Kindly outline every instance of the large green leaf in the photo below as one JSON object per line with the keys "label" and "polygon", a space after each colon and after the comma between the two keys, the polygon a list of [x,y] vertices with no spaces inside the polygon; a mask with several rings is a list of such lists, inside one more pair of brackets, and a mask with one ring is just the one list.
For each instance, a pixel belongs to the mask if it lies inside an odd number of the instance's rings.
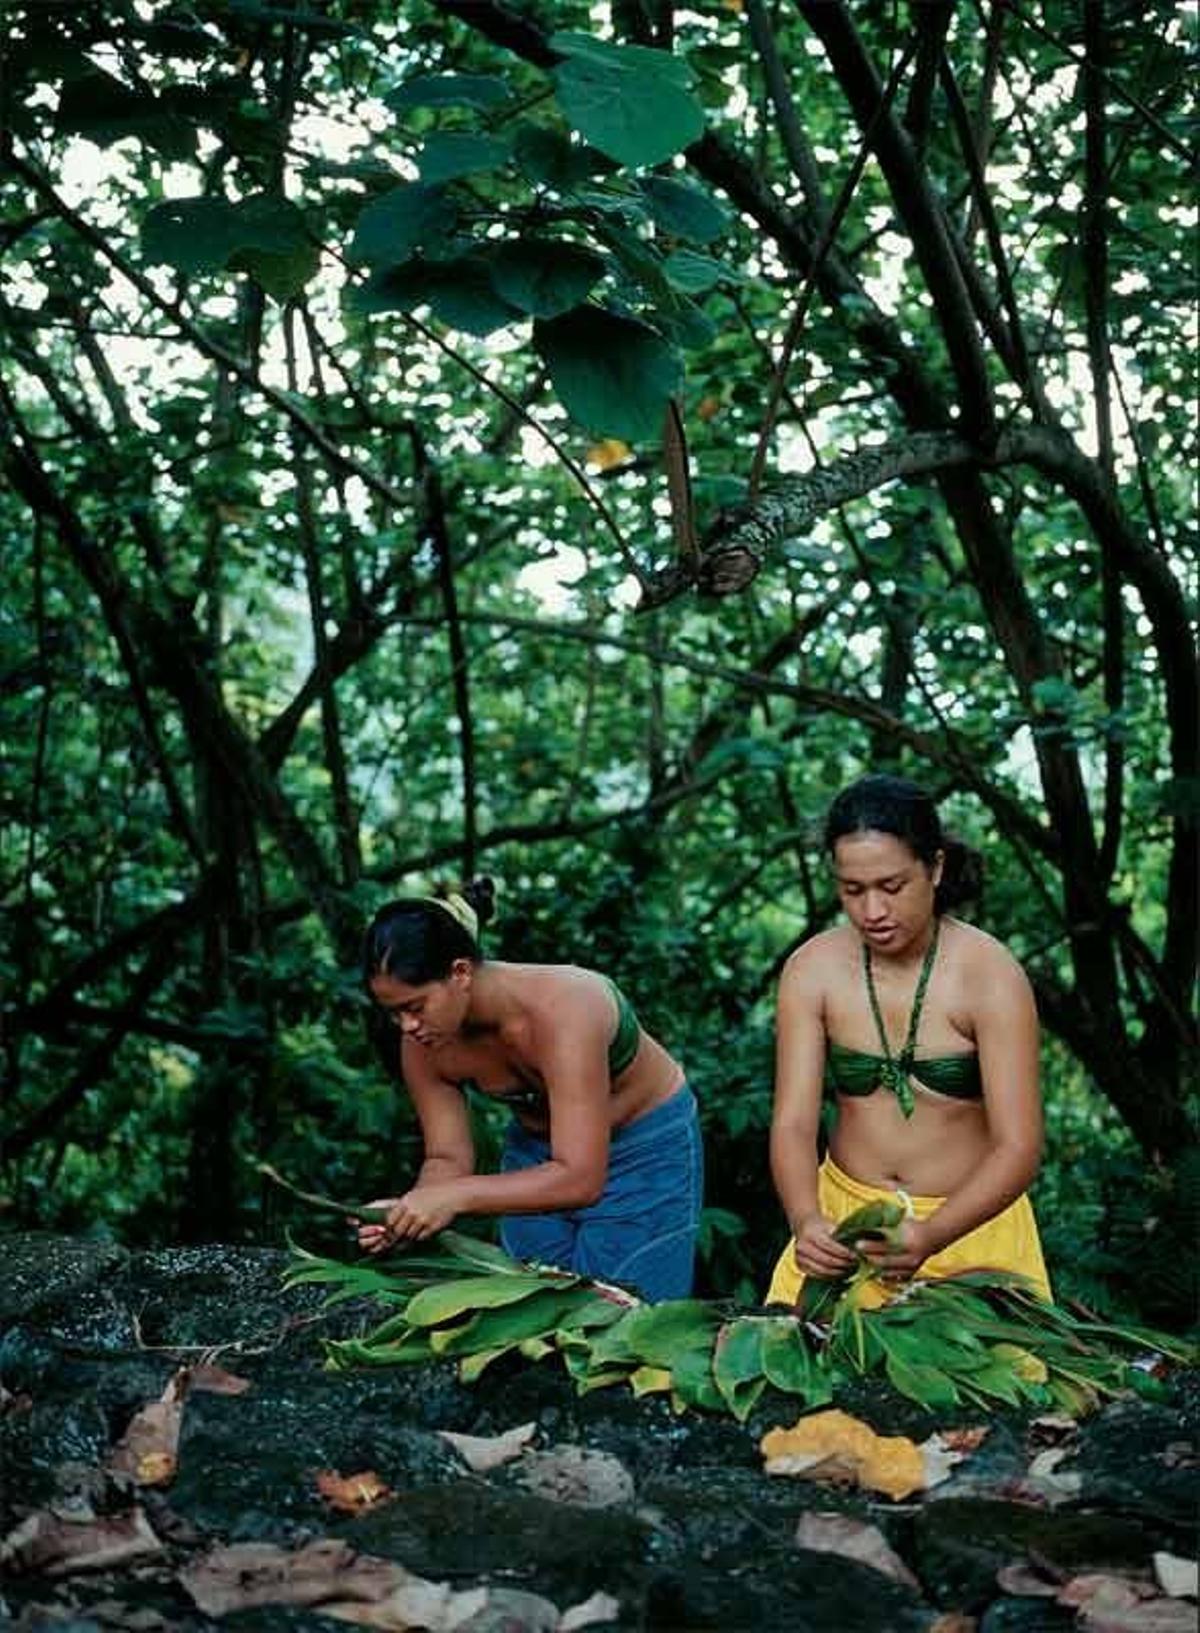
{"label": "large green leaf", "polygon": [[367,312],[409,311],[426,304],[445,325],[482,338],[526,317],[498,294],[491,279],[489,262],[479,255],[434,262],[418,259],[400,266],[375,270],[364,283],[347,293],[348,304],[354,309]]}
{"label": "large green leaf", "polygon": [[802,1324],[794,1317],[772,1317],[762,1321],[761,1350],[762,1371],[768,1382],[782,1392],[799,1395],[812,1405],[831,1398],[832,1390],[828,1375],[821,1370],[806,1338]]}
{"label": "large green leaf", "polygon": [[561,192],[572,192],[583,182],[617,168],[615,162],[593,147],[574,141],[566,134],[547,126],[524,122],[517,127],[514,146],[515,159],[529,179],[539,185]]}
{"label": "large green leaf", "polygon": [[763,1337],[767,1322],[762,1318],[740,1317],[724,1325],[718,1332],[712,1355],[712,1375],[719,1391],[738,1421],[744,1421],[762,1393],[766,1383],[763,1360]]}
{"label": "large green leaf", "polygon": [[671,1367],[678,1356],[691,1348],[710,1348],[721,1319],[714,1307],[698,1300],[669,1301],[635,1309],[603,1332],[593,1345],[593,1357],[598,1364],[622,1361]]}
{"label": "large green leaf", "polygon": [[547,1290],[546,1280],[534,1270],[509,1276],[484,1275],[459,1278],[423,1289],[410,1300],[406,1313],[413,1326],[434,1326],[463,1314],[501,1307],[524,1300]]}
{"label": "large green leaf", "polygon": [[232,269],[248,270],[272,293],[293,294],[315,273],[319,256],[299,210],[286,199],[260,194],[238,201],[216,198],[185,198],[169,200],[154,207],[142,223],[142,251],[149,262],[163,262],[189,273],[211,273]]}
{"label": "large green leaf", "polygon": [[522,311],[540,318],[556,317],[578,305],[605,273],[606,263],[600,255],[584,246],[564,240],[529,238],[499,244],[488,256],[492,280],[502,298]]}
{"label": "large green leaf", "polygon": [[466,1323],[431,1333],[430,1345],[438,1354],[461,1355],[513,1346],[533,1337],[552,1334],[579,1296],[578,1292],[566,1289],[543,1288],[517,1302],[481,1309]]}
{"label": "large green leaf", "polygon": [[653,175],[641,179],[639,184],[645,196],[655,224],[668,233],[695,243],[707,244],[720,237],[729,225],[729,213],[706,192],[693,183],[674,176]]}
{"label": "large green leaf", "polygon": [[534,322],[533,344],[548,366],[556,392],[573,417],[594,433],[619,436],[634,443],[659,437],[666,401],[682,387],[682,367],[678,354],[649,326],[590,305],[556,318]]}
{"label": "large green leaf", "polygon": [[684,1351],[670,1363],[672,1389],[679,1401],[685,1405],[718,1412],[725,1410],[726,1402],[713,1376],[711,1347],[703,1345]]}
{"label": "large green leaf", "polygon": [[371,263],[393,265],[402,263],[420,248],[436,246],[454,230],[458,212],[453,201],[442,188],[421,183],[406,183],[374,199],[360,213],[348,254],[351,261],[357,264]]}
{"label": "large green leaf", "polygon": [[423,184],[434,185],[477,173],[494,170],[504,165],[510,157],[510,143],[499,138],[468,132],[435,132],[427,138],[415,159]]}
{"label": "large green leaf", "polygon": [[418,75],[396,87],[383,98],[385,104],[396,111],[419,106],[440,107],[457,105],[491,108],[507,99],[508,89],[504,79],[493,75],[447,73],[435,75]]}
{"label": "large green leaf", "polygon": [[704,126],[704,110],[691,92],[692,75],[684,62],[666,52],[599,41],[587,35],[567,32],[553,35],[550,43],[565,59],[553,70],[559,104],[571,124],[604,153],[631,167],[659,164],[701,137]]}

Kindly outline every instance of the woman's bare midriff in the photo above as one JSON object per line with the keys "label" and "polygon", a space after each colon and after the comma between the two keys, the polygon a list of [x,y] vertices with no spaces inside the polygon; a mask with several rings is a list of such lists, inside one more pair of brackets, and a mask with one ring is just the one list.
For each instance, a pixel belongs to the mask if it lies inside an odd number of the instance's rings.
{"label": "woman's bare midriff", "polygon": [[915,1103],[912,1118],[906,1118],[894,1096],[883,1087],[864,1097],[839,1096],[837,1122],[828,1147],[833,1160],[847,1175],[871,1186],[902,1189],[919,1196],[945,1196],[964,1183],[988,1153],[989,1141],[985,1111],[980,1101],[962,1102],[914,1086]]}

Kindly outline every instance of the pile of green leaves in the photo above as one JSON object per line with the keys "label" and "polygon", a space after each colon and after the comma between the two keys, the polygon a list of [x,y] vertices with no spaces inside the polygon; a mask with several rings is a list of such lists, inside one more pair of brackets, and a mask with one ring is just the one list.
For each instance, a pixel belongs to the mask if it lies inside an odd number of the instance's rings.
{"label": "pile of green leaves", "polygon": [[[699,1408],[745,1420],[768,1388],[800,1399],[806,1408],[827,1404],[843,1384],[863,1376],[880,1376],[911,1400],[936,1411],[961,1405],[1053,1407],[1079,1417],[1115,1393],[1158,1393],[1162,1384],[1142,1363],[1147,1353],[1184,1362],[1195,1358],[1187,1342],[1145,1329],[1101,1323],[1040,1300],[1019,1277],[980,1273],[914,1284],[889,1297],[865,1259],[838,1283],[808,1282],[800,1310],[739,1310],[695,1298],[648,1305],[625,1290],[557,1269],[518,1263],[490,1244],[449,1231],[385,1264],[372,1260],[347,1263],[299,1251],[287,1274],[288,1285],[325,1284],[333,1288],[329,1303],[367,1296],[393,1308],[382,1323],[360,1337],[326,1343],[329,1366],[390,1366],[453,1357],[465,1382],[475,1380],[492,1361],[512,1352],[533,1360],[557,1354],[581,1392],[626,1382],[637,1395],[667,1391],[676,1409]],[[839,1228],[847,1238],[890,1225],[859,1213]]]}

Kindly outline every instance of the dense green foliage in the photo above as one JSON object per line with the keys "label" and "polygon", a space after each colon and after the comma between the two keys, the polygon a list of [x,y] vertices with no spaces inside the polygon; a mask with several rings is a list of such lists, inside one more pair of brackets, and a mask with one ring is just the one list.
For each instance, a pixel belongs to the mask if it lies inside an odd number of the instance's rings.
{"label": "dense green foliage", "polygon": [[503,882],[494,954],[591,963],[619,977],[697,1085],[710,1157],[709,1286],[744,1291],[763,1275],[779,1231],[765,1165],[772,983],[789,948],[836,911],[813,830],[832,791],[867,764],[897,766],[927,781],[990,865],[981,920],[1026,962],[1048,1031],[1049,1154],[1040,1198],[1057,1272],[1093,1298],[1184,1300],[1197,1193],[1194,1110],[1198,745],[1191,565],[1195,413],[1187,14],[1170,5],[860,4],[742,0],[690,11],[650,0],[411,0],[403,6],[239,0],[10,6],[3,108],[5,294],[0,296],[5,780],[0,795],[8,1208],[14,1217],[150,1237],[271,1234],[279,1224],[247,1154],[352,1197],[393,1191],[415,1159],[411,1116],[366,1049],[355,968],[357,927],[383,895],[486,869]]}

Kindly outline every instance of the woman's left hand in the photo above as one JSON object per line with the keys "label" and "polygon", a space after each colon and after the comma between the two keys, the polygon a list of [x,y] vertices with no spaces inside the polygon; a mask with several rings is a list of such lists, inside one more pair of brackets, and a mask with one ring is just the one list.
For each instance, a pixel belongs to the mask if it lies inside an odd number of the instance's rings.
{"label": "woman's left hand", "polygon": [[934,1250],[924,1223],[915,1219],[905,1219],[890,1232],[887,1239],[863,1238],[854,1243],[855,1248],[870,1262],[885,1280],[905,1280],[913,1276]]}

